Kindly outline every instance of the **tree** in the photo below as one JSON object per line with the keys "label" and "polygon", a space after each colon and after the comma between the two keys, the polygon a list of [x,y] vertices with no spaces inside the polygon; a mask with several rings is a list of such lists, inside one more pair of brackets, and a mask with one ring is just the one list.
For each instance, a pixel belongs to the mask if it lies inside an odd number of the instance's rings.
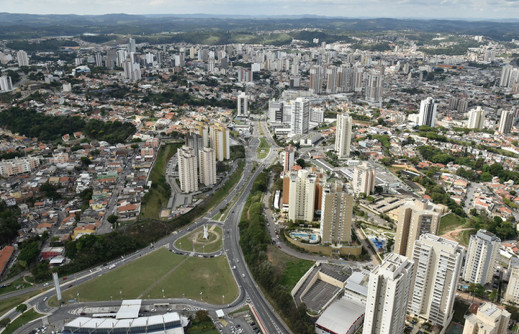
{"label": "tree", "polygon": [[108,222],[112,224],[112,225],[116,225],[115,224],[118,220],[118,216],[113,214],[111,215],[107,218]]}
{"label": "tree", "polygon": [[302,158],[300,158],[296,160],[296,163],[303,168],[307,167],[306,166],[306,163],[304,159]]}
{"label": "tree", "polygon": [[82,164],[86,166],[90,165],[91,164],[91,160],[87,157],[81,157],[80,159]]}
{"label": "tree", "polygon": [[21,313],[25,312],[27,309],[28,308],[26,304],[21,304],[16,307],[16,311],[20,312]]}

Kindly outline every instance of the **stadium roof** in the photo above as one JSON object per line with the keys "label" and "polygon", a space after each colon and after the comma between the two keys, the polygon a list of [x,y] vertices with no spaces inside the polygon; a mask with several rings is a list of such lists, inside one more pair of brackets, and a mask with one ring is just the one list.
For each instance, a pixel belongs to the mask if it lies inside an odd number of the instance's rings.
{"label": "stadium roof", "polygon": [[123,300],[120,308],[116,315],[116,319],[133,319],[138,318],[139,315],[139,311],[141,307],[142,300],[138,299],[134,300]]}

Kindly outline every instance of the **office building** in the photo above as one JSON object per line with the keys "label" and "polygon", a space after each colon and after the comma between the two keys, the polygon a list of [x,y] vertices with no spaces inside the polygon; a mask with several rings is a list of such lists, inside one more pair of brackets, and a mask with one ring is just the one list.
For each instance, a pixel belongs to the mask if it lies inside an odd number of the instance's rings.
{"label": "office building", "polygon": [[332,184],[326,184],[323,190],[322,197],[320,234],[322,243],[327,244],[339,245],[343,243],[348,243],[352,241],[351,231],[352,217],[354,201],[352,194],[347,193],[340,182],[337,182]]}
{"label": "office building", "polygon": [[501,240],[492,233],[485,230],[479,230],[476,234],[471,236],[467,250],[467,255],[463,275],[463,279],[468,282],[484,285],[491,282],[497,263],[500,245]]}
{"label": "office building", "polygon": [[335,145],[335,150],[339,159],[343,159],[348,158],[350,154],[352,133],[352,117],[347,113],[338,113],[337,116],[336,132]]}
{"label": "office building", "polygon": [[368,102],[375,103],[382,103],[383,85],[383,75],[379,73],[369,73],[366,83],[365,98]]}
{"label": "office building", "polygon": [[229,129],[225,126],[221,124],[215,124],[210,127],[209,132],[210,143],[211,147],[215,150],[217,160],[222,161],[230,159],[230,133]]}
{"label": "office building", "polygon": [[427,99],[421,101],[420,108],[420,110],[418,118],[418,125],[420,126],[424,125],[432,127],[436,126],[435,125],[437,109],[437,105],[432,97],[428,97]]}
{"label": "office building", "polygon": [[363,162],[362,164],[354,167],[353,182],[353,190],[356,195],[363,193],[367,196],[373,193],[375,189],[376,171],[375,167],[371,165],[367,162]]}
{"label": "office building", "polygon": [[411,289],[408,311],[412,316],[416,316],[426,320],[436,325],[446,328],[452,320],[453,312],[453,306],[457,289],[458,280],[461,270],[464,254],[464,248],[457,243],[431,234],[423,234],[414,244],[413,256],[414,266],[413,281],[414,283]]}
{"label": "office building", "polygon": [[426,233],[437,234],[439,227],[440,213],[436,211],[436,207],[428,202],[416,200],[414,201],[410,201],[402,205],[399,209],[397,227],[393,252],[402,255],[412,258],[412,254],[415,241],[418,240],[421,235]]}
{"label": "office building", "polygon": [[308,133],[309,125],[309,119],[310,109],[309,100],[299,97],[294,101],[292,105],[291,126],[291,130],[292,134],[297,135],[304,134]]}
{"label": "office building", "polygon": [[512,303],[519,304],[519,261],[512,261],[509,268],[510,274],[509,282],[504,295],[504,300]]}
{"label": "office building", "polygon": [[483,129],[484,125],[485,117],[487,112],[479,106],[475,109],[471,109],[468,114],[469,117],[467,125],[467,128],[472,129],[479,129],[477,130]]}
{"label": "office building", "polygon": [[17,52],[17,56],[18,66],[20,67],[25,66],[29,66],[29,59],[27,54],[24,50],[20,50]]}
{"label": "office building", "polygon": [[310,85],[309,89],[311,93],[316,94],[320,94],[321,92],[321,67],[316,65],[315,65],[310,68]]}
{"label": "office building", "polygon": [[237,116],[242,116],[246,117],[249,116],[248,103],[248,97],[245,92],[240,92],[240,93],[237,98]]}
{"label": "office building", "polygon": [[511,131],[513,123],[514,115],[514,114],[513,110],[503,110],[501,114],[498,131],[502,134],[509,134]]}
{"label": "office building", "polygon": [[363,334],[404,334],[406,312],[412,280],[413,269],[414,265],[410,260],[405,257],[393,253],[389,253],[379,266],[378,266],[370,273],[369,278],[367,299],[364,320]]}
{"label": "office building", "polygon": [[182,146],[178,151],[178,166],[180,185],[181,191],[185,193],[189,193],[193,192],[198,191],[198,183],[197,162],[197,158],[194,154],[194,151],[190,147],[186,146]]}
{"label": "office building", "polygon": [[210,148],[201,148],[198,154],[199,167],[200,183],[206,186],[210,186],[216,184],[216,160],[215,151]]}
{"label": "office building", "polygon": [[502,334],[507,333],[511,314],[504,309],[500,309],[495,305],[489,302],[487,302],[479,306],[476,314],[471,314],[465,318],[465,322],[463,330],[463,334]]}
{"label": "office building", "polygon": [[270,100],[269,103],[269,107],[268,111],[269,117],[269,122],[272,123],[283,123],[284,119],[283,115],[284,113],[283,109],[284,107],[284,102],[282,101]]}
{"label": "office building", "polygon": [[290,173],[289,190],[289,202],[288,219],[294,222],[299,221],[304,221],[309,222],[313,221],[315,204],[316,188],[316,174],[311,174],[309,170],[302,169],[297,172]]}

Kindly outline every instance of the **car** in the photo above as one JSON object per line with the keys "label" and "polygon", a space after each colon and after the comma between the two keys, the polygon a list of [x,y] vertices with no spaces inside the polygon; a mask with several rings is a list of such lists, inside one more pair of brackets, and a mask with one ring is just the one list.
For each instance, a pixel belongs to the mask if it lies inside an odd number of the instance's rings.
{"label": "car", "polygon": [[69,284],[68,287],[69,288],[73,286],[73,284]]}

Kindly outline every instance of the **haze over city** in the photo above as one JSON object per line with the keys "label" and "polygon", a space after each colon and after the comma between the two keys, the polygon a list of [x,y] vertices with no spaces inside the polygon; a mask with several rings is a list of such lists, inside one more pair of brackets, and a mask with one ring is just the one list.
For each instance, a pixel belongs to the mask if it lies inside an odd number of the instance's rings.
{"label": "haze over city", "polygon": [[137,1],[110,0],[106,1],[96,0],[86,2],[77,0],[48,0],[44,1],[30,0],[11,1],[1,0],[0,7],[3,12],[41,14],[70,14],[93,15],[116,13],[139,14],[195,14],[199,13],[213,15],[262,15],[266,16],[289,15],[316,15],[340,17],[386,17],[393,18],[482,19],[515,19],[519,17],[519,1],[515,0],[405,0],[393,1],[371,0],[326,0],[322,1],[314,0],[288,0],[276,1],[272,0],[258,1],[246,0],[242,1],[234,0],[196,0],[192,1],[182,0],[169,1],[165,0]]}

